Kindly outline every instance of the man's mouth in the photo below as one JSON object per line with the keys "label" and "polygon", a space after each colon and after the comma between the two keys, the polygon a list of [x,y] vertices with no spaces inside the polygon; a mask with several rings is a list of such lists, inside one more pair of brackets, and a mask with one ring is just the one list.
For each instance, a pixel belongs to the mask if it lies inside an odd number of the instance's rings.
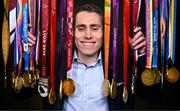
{"label": "man's mouth", "polygon": [[95,44],[95,42],[80,42],[85,46],[91,46]]}

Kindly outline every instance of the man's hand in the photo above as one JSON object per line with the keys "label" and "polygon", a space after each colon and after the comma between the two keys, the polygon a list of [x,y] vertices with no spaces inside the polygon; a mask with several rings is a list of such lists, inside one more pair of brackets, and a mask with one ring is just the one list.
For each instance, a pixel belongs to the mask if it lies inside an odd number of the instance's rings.
{"label": "man's hand", "polygon": [[29,32],[28,33],[28,44],[29,46],[33,46],[35,44],[36,38],[34,35]]}
{"label": "man's hand", "polygon": [[137,50],[137,49],[140,50],[141,55],[143,53],[145,53],[146,45],[146,41],[144,35],[141,30],[141,27],[136,27],[136,29],[135,27],[133,31],[134,35],[132,39],[129,37],[129,43],[132,49]]}

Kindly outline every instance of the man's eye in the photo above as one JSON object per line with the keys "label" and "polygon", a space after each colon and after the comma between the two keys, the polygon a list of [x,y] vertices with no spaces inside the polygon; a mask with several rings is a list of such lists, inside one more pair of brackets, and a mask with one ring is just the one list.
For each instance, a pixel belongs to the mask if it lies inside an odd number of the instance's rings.
{"label": "man's eye", "polygon": [[98,31],[100,29],[97,27],[93,27],[92,30],[94,31]]}
{"label": "man's eye", "polygon": [[78,31],[83,31],[85,29],[81,27],[80,28],[79,26]]}

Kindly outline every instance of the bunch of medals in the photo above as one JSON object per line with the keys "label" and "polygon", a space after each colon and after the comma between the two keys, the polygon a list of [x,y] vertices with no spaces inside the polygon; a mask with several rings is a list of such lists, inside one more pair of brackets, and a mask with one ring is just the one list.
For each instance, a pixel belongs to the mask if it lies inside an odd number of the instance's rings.
{"label": "bunch of medals", "polygon": [[[14,88],[15,92],[20,92],[23,86],[33,88],[36,86],[36,83],[39,78],[39,72],[36,66],[36,68],[35,69],[35,64],[37,67],[38,63],[38,59],[36,57],[38,56],[38,52],[35,51],[38,50],[39,44],[39,36],[40,35],[36,36],[35,25],[36,5],[36,1],[34,0],[26,0],[10,1],[12,0],[9,1],[15,3],[13,4],[11,3],[12,10],[10,10],[9,16],[10,26],[12,26],[12,24],[15,24],[15,28],[13,45],[13,71],[11,75],[11,86]],[[28,33],[30,33],[33,35],[35,35],[36,40],[34,45],[31,48],[28,44]],[[11,30],[14,27],[10,27]],[[28,25],[30,26],[28,29]],[[16,19],[15,20],[15,21],[12,20]],[[35,63],[36,60],[36,65]]]}
{"label": "bunch of medals", "polygon": [[[146,49],[146,68],[142,73],[141,77],[142,83],[146,86],[152,86],[156,84],[161,83],[161,87],[163,86],[164,78],[168,78],[166,79],[171,83],[176,83],[179,79],[179,71],[175,68],[174,63],[175,59],[176,35],[176,19],[177,1],[175,0],[145,0],[146,11],[146,44],[147,42]],[[161,57],[159,61],[161,61],[159,69],[158,68],[158,55],[159,53]],[[158,47],[159,49],[160,47],[160,52],[158,53]],[[160,14],[159,16],[158,12],[159,10]],[[159,46],[158,42],[159,43],[161,44]]]}

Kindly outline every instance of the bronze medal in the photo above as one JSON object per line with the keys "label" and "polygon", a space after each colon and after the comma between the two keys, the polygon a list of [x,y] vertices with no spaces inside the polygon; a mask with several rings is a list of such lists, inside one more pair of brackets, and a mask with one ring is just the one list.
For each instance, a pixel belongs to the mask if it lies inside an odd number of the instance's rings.
{"label": "bronze medal", "polygon": [[161,78],[161,73],[160,72],[157,68],[152,70],[154,72],[155,76],[155,84],[161,83],[160,82]]}
{"label": "bronze medal", "polygon": [[117,94],[117,85],[115,80],[113,78],[112,81],[110,88],[110,94],[112,99],[115,99]]}
{"label": "bronze medal", "polygon": [[68,96],[72,95],[75,90],[75,85],[73,80],[69,78],[67,78],[67,79],[63,81],[63,85],[62,85],[64,93]]}
{"label": "bronze medal", "polygon": [[105,96],[108,96],[110,91],[110,84],[109,80],[105,79],[104,78],[103,85],[103,92]]}
{"label": "bronze medal", "polygon": [[155,76],[154,72],[150,69],[146,69],[142,72],[141,79],[142,83],[146,86],[151,86],[155,84]]}
{"label": "bronze medal", "polygon": [[59,88],[59,96],[61,100],[63,96],[63,95],[62,82],[62,80],[61,80]]}
{"label": "bronze medal", "polygon": [[26,72],[23,74],[23,78],[24,82],[23,80],[23,84],[25,87],[29,87],[29,76],[28,72]]}
{"label": "bronze medal", "polygon": [[15,92],[18,93],[19,93],[22,88],[23,84],[23,78],[20,76],[16,76],[15,83]]}
{"label": "bronze medal", "polygon": [[55,91],[52,90],[52,87],[48,96],[48,100],[51,105],[55,103],[56,99],[56,95]]}
{"label": "bronze medal", "polygon": [[123,93],[122,97],[123,95],[122,99],[123,97],[123,102],[126,103],[127,103],[128,97],[128,93],[126,88],[124,86]]}
{"label": "bronze medal", "polygon": [[179,71],[177,69],[177,67],[176,69],[173,65],[172,67],[168,69],[167,74],[167,80],[171,83],[176,83],[179,79]]}

